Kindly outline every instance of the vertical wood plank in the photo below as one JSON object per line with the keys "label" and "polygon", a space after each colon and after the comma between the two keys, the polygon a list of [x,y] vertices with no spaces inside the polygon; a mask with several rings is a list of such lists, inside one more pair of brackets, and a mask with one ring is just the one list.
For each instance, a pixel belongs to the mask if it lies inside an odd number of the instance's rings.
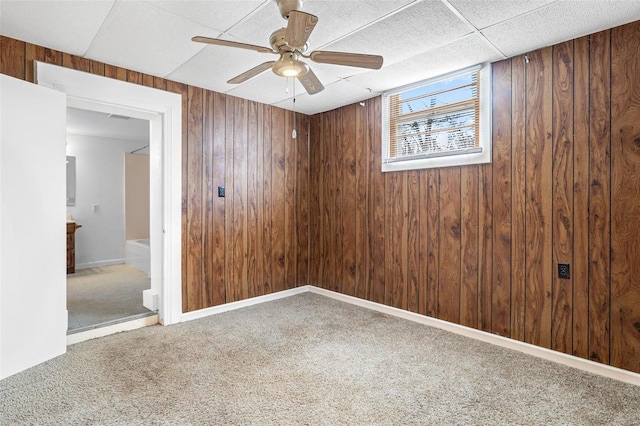
{"label": "vertical wood plank", "polygon": [[461,268],[460,275],[461,284],[460,295],[460,323],[467,326],[477,328],[478,324],[478,249],[479,239],[478,235],[479,207],[478,191],[479,165],[461,167],[461,260],[460,264]]}
{"label": "vertical wood plank", "polygon": [[425,315],[429,315],[427,310],[429,294],[429,286],[428,279],[430,271],[429,268],[429,240],[434,237],[429,233],[428,223],[429,215],[429,191],[428,170],[421,170],[418,176],[419,193],[418,206],[418,220],[419,234],[418,239],[419,261],[417,281],[418,291],[418,313]]}
{"label": "vertical wood plank", "polygon": [[574,40],[574,135],[573,218],[574,240],[573,265],[572,272],[574,285],[573,314],[573,354],[583,358],[588,358],[588,334],[589,302],[588,297],[589,271],[589,251],[588,247],[589,235],[589,140],[589,80],[590,76],[589,63],[589,36]]}
{"label": "vertical wood plank", "polygon": [[157,89],[163,90],[167,90],[167,80],[164,79],[159,77],[154,77],[154,83],[153,87]]}
{"label": "vertical wood plank", "polygon": [[[295,206],[296,200],[296,178],[297,172],[296,168],[297,164],[296,160],[297,152],[297,140],[292,139],[293,121],[293,113],[290,111],[285,111],[285,118],[283,132],[283,136],[285,143],[284,150],[285,167],[284,171],[285,187],[284,199],[285,239],[285,287],[288,289],[294,287],[296,283],[297,265],[296,267],[297,253],[297,246],[296,241],[297,237],[296,216]],[[299,123],[295,126],[299,128]]]}
{"label": "vertical wood plank", "polygon": [[333,153],[332,161],[335,165],[333,177],[333,217],[334,227],[332,228],[333,236],[333,244],[332,254],[335,267],[334,280],[331,289],[338,292],[342,292],[344,284],[343,278],[344,274],[344,248],[342,242],[342,237],[344,234],[344,222],[343,218],[344,208],[343,200],[344,182],[344,163],[342,139],[342,127],[341,125],[344,109],[339,109],[331,112],[332,118],[330,140],[333,148],[332,155]]}
{"label": "vertical wood plank", "polygon": [[426,228],[429,238],[427,241],[427,270],[428,274],[427,279],[427,315],[436,318],[438,317],[439,284],[440,246],[440,212],[439,208],[440,192],[440,175],[438,169],[429,169],[427,172],[427,199],[428,203],[427,207],[428,211]]}
{"label": "vertical wood plank", "polygon": [[335,227],[334,216],[335,212],[334,208],[335,202],[333,186],[334,172],[333,149],[330,136],[328,136],[332,133],[331,126],[333,122],[333,111],[322,113],[321,143],[324,151],[323,162],[323,167],[324,201],[322,226],[323,232],[323,250],[322,255],[324,260],[322,268],[321,282],[324,289],[334,289],[335,257],[335,253],[333,244],[334,240],[334,231]]}
{"label": "vertical wood plank", "polygon": [[234,225],[234,201],[235,175],[234,171],[235,165],[234,141],[235,123],[235,98],[231,96],[225,96],[225,108],[226,112],[225,119],[225,212],[225,245],[225,303],[238,300],[237,290],[235,284],[234,254],[235,250]]}
{"label": "vertical wood plank", "polygon": [[320,287],[322,280],[323,252],[322,223],[324,200],[324,185],[322,184],[324,173],[323,163],[324,153],[321,136],[322,118],[322,114],[316,114],[310,118],[310,127],[309,148],[310,162],[309,185],[309,209],[310,271],[309,284]]}
{"label": "vertical wood plank", "polygon": [[440,196],[439,205],[440,217],[439,230],[440,234],[439,249],[439,263],[438,318],[448,321],[459,323],[460,319],[460,301],[461,229],[461,207],[460,190],[461,170],[459,166],[440,169]]}
{"label": "vertical wood plank", "polygon": [[0,35],[0,73],[23,80],[26,78],[26,43],[15,39]]}
{"label": "vertical wood plank", "polygon": [[[479,250],[480,268],[478,276],[479,283],[478,308],[478,328],[484,331],[491,332],[492,306],[492,293],[494,276],[493,261],[495,256],[494,247],[494,214],[493,205],[494,201],[493,170],[492,165],[485,164],[480,167],[480,176],[479,197],[480,201],[479,212],[479,229],[480,235]],[[510,243],[510,227],[507,236]],[[508,103],[510,111],[510,94]]]}
{"label": "vertical wood plank", "polygon": [[552,49],[546,48],[531,53],[526,76],[527,93],[526,118],[527,123],[525,152],[526,158],[526,270],[525,293],[526,302],[525,331],[525,342],[548,348],[551,346],[551,268],[552,208],[550,196],[552,189],[552,102],[552,69],[551,65]]}
{"label": "vertical wood plank", "polygon": [[[552,253],[553,265],[563,262],[573,264],[573,230],[572,226],[573,210],[573,54],[573,42],[570,41],[553,46],[553,192],[553,244]],[[566,353],[572,354],[573,298],[573,280],[560,279],[553,273],[552,285],[552,325],[551,348]]]}
{"label": "vertical wood plank", "polygon": [[299,138],[297,144],[296,171],[297,169],[296,188],[297,201],[296,204],[296,232],[297,256],[296,265],[297,263],[296,286],[300,286],[309,284],[309,165],[310,161],[309,152],[309,117],[305,115],[297,114],[297,119],[300,124]]}
{"label": "vertical wood plank", "polygon": [[90,72],[93,74],[100,75],[104,76],[105,72],[105,64],[97,61],[91,60],[90,63]]}
{"label": "vertical wood plank", "polygon": [[491,309],[492,315],[485,327],[500,335],[511,336],[511,267],[512,247],[511,243],[512,233],[512,171],[512,125],[513,121],[512,104],[514,97],[512,90],[512,64],[511,59],[494,64],[493,69],[493,95],[494,105],[492,117],[493,121],[493,215],[494,227],[495,231],[493,246],[493,295]]}
{"label": "vertical wood plank", "polygon": [[259,295],[259,283],[257,273],[257,265],[260,247],[257,244],[257,236],[260,225],[257,221],[257,203],[258,199],[257,192],[257,158],[258,154],[257,150],[258,144],[258,104],[250,100],[247,105],[248,109],[247,130],[247,139],[246,143],[247,149],[247,175],[246,204],[247,209],[246,216],[246,224],[247,242],[246,251],[247,273],[246,284],[248,297],[255,297]]}
{"label": "vertical wood plank", "polygon": [[398,172],[388,172],[384,174],[385,186],[385,204],[384,209],[385,225],[384,230],[385,252],[384,271],[385,277],[384,281],[385,285],[384,290],[384,302],[386,305],[393,306],[394,300],[394,284],[395,280],[394,271],[394,260],[397,253],[396,240],[394,236],[395,227],[394,216],[394,207],[398,204],[397,194]]}
{"label": "vertical wood plank", "polygon": [[[512,197],[511,220],[511,308],[511,337],[522,342],[525,338],[525,249],[526,245],[525,222],[525,171],[526,167],[525,148],[525,132],[528,124],[525,119],[526,110],[525,99],[526,88],[525,83],[525,69],[528,65],[523,55],[512,59],[512,152],[511,179]],[[493,306],[495,319],[496,306]],[[498,332],[494,326],[493,332]]]}
{"label": "vertical wood plank", "polygon": [[419,308],[421,295],[419,284],[421,274],[420,269],[420,249],[419,245],[420,227],[419,219],[420,191],[420,172],[416,171],[407,172],[407,222],[406,226],[407,230],[407,253],[406,263],[407,267],[405,287],[406,299],[406,309],[413,312],[419,312]]}
{"label": "vertical wood plank", "polygon": [[371,225],[370,230],[371,234],[370,243],[371,261],[370,265],[371,287],[371,300],[378,303],[384,303],[385,287],[385,272],[384,268],[386,255],[385,230],[385,207],[386,203],[385,176],[381,171],[381,158],[378,152],[378,144],[382,136],[381,133],[382,105],[380,97],[376,97],[369,105],[368,116],[370,142],[369,146],[369,161],[371,177],[370,194],[370,207],[369,218]]}
{"label": "vertical wood plank", "polygon": [[256,164],[255,191],[256,197],[255,201],[256,215],[255,260],[256,268],[255,285],[254,292],[256,296],[260,296],[264,295],[264,259],[265,243],[264,234],[265,222],[264,201],[265,197],[264,190],[264,156],[265,106],[262,104],[257,104],[256,141]]}
{"label": "vertical wood plank", "polygon": [[88,59],[73,55],[68,54],[63,52],[63,65],[64,67],[86,72],[90,72],[90,60]]}
{"label": "vertical wood plank", "polygon": [[234,98],[234,108],[233,112],[234,118],[233,159],[234,166],[233,179],[233,240],[233,252],[234,300],[242,300],[248,298],[247,274],[248,276],[247,252],[247,128],[248,100]]}
{"label": "vertical wood plank", "polygon": [[142,85],[143,81],[143,77],[142,73],[130,70],[128,70],[127,73],[127,81],[131,83]]}
{"label": "vertical wood plank", "polygon": [[343,289],[343,293],[348,295],[355,296],[356,284],[356,189],[357,182],[356,175],[356,108],[362,108],[357,104],[352,104],[344,108],[340,123],[341,129],[340,134],[343,164],[343,214],[342,231],[343,272],[342,277]]}
{"label": "vertical wood plank", "polygon": [[202,182],[203,166],[202,162],[203,140],[203,90],[189,85],[188,92],[188,130],[187,199],[187,244],[186,248],[187,262],[186,280],[187,292],[187,309],[190,311],[202,308]]}
{"label": "vertical wood plank", "polygon": [[272,268],[273,280],[273,291],[281,291],[286,289],[285,262],[285,198],[285,141],[284,137],[285,131],[285,111],[279,108],[272,108],[272,118],[272,209],[272,238],[273,244],[272,248],[273,258]]}
{"label": "vertical wood plank", "polygon": [[215,213],[213,187],[215,178],[214,173],[215,154],[214,147],[215,117],[215,101],[214,92],[204,91],[203,131],[202,154],[202,217],[202,307],[215,306],[215,250]]}
{"label": "vertical wood plank", "polygon": [[609,363],[610,349],[609,341],[610,337],[610,203],[611,190],[610,149],[611,144],[610,123],[610,31],[605,31],[591,35],[590,58],[590,165],[589,250],[589,359],[604,363]]}
{"label": "vertical wood plank", "polygon": [[[146,74],[143,74],[142,77],[142,82],[141,84],[147,87],[154,87],[154,77],[150,75]],[[92,60],[92,72],[93,70],[94,63]]]}
{"label": "vertical wood plank", "polygon": [[[122,68],[106,64],[105,67],[105,76],[111,78],[123,81],[127,81],[127,70]],[[169,91],[176,92],[177,88],[182,84],[172,81],[167,83],[167,90]],[[183,108],[183,112],[188,111]],[[187,85],[181,85],[186,86]]]}
{"label": "vertical wood plank", "polygon": [[493,134],[493,218],[495,227],[493,261],[493,283],[491,311],[492,315],[488,325],[493,332],[503,336],[511,336],[511,266],[512,248],[511,244],[512,230],[512,168],[512,102],[513,98],[512,87],[512,64],[510,60],[505,60],[493,65],[493,98],[495,107],[492,114],[493,122],[492,130]]}
{"label": "vertical wood plank", "polygon": [[215,92],[209,92],[208,96],[213,96],[213,129],[212,140],[213,150],[213,161],[211,177],[213,204],[213,210],[211,216],[212,235],[209,237],[213,239],[212,271],[211,281],[213,288],[208,291],[210,298],[207,303],[214,305],[219,305],[226,302],[225,270],[225,198],[217,197],[217,186],[225,186],[226,170],[226,99],[225,95]]}
{"label": "vertical wood plank", "polygon": [[273,224],[273,201],[272,178],[272,160],[273,156],[272,149],[272,137],[271,133],[272,125],[272,113],[273,107],[264,104],[263,109],[264,120],[263,121],[264,126],[263,135],[263,192],[264,196],[263,201],[263,224],[264,228],[263,237],[264,241],[263,246],[263,293],[268,294],[273,292],[273,236],[272,232]]}
{"label": "vertical wood plank", "polygon": [[369,146],[372,142],[369,135],[367,116],[372,101],[367,101],[365,106],[356,107],[355,128],[355,149],[356,185],[355,240],[356,254],[355,263],[356,267],[355,282],[356,287],[354,292],[356,297],[367,299],[370,292],[370,277],[369,272],[371,255],[371,247],[367,237],[371,232],[368,211],[369,196],[368,192],[370,179],[369,158]]}
{"label": "vertical wood plank", "polygon": [[640,23],[636,22],[612,30],[611,103],[612,164],[611,247],[611,365],[640,373],[640,269],[637,264],[640,257],[640,63]]}
{"label": "vertical wood plank", "polygon": [[408,207],[407,172],[394,172],[393,177],[394,187],[392,196],[391,217],[392,222],[389,225],[392,237],[391,256],[391,280],[387,284],[391,283],[391,298],[390,305],[402,309],[407,309],[407,270],[408,248],[408,224],[407,215]]}

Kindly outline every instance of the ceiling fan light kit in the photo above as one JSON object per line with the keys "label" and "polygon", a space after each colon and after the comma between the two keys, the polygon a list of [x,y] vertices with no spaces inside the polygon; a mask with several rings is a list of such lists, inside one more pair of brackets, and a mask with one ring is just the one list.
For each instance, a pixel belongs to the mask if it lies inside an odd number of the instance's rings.
{"label": "ceiling fan light kit", "polygon": [[280,59],[273,64],[272,70],[275,74],[283,77],[294,78],[302,77],[308,73],[310,69],[307,64],[297,59],[297,55],[292,52],[287,52],[282,54]]}
{"label": "ceiling fan light kit", "polygon": [[381,69],[384,59],[378,55],[359,54],[342,52],[312,51],[309,55],[305,54],[308,49],[307,41],[318,21],[316,16],[300,11],[302,4],[302,0],[276,0],[281,14],[288,22],[287,27],[274,31],[270,37],[271,48],[244,43],[200,36],[192,37],[193,41],[222,46],[240,48],[260,52],[280,55],[279,60],[266,62],[251,69],[229,80],[228,84],[240,84],[260,74],[270,68],[276,75],[288,78],[298,78],[308,94],[312,95],[324,90],[324,86],[307,64],[299,59],[301,57],[313,60],[313,62],[373,69]]}

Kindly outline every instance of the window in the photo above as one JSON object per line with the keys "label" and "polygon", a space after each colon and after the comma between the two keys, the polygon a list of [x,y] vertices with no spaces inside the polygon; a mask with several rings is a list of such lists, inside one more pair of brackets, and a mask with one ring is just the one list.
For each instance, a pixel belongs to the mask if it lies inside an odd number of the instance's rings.
{"label": "window", "polygon": [[392,171],[471,164],[487,163],[491,161],[491,131],[490,126],[491,98],[491,65],[481,65],[383,93],[382,171]]}

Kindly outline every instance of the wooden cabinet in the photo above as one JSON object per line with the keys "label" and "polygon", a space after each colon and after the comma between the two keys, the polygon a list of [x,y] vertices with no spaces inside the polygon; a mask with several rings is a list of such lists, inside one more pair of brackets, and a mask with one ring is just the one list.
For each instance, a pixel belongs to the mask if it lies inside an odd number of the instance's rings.
{"label": "wooden cabinet", "polygon": [[75,271],[75,231],[82,226],[74,222],[67,222],[67,274],[74,273]]}

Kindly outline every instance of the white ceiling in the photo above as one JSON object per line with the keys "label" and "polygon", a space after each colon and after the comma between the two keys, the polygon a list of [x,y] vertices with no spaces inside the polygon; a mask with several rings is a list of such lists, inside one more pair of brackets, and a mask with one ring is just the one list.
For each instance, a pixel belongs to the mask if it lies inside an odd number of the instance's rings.
{"label": "white ceiling", "polygon": [[[302,10],[317,15],[319,21],[309,41],[311,50],[331,50],[384,55],[384,68],[376,71],[341,66],[310,63],[325,86],[325,91],[313,96],[307,95],[300,84],[296,83],[296,110],[310,115],[368,98],[379,92],[483,62],[491,62],[640,19],[640,0],[305,0]],[[285,25],[274,0],[180,0],[159,1],[111,0],[89,1],[69,0],[30,1],[0,0],[0,34],[102,62],[204,88],[286,108],[292,110],[292,83],[268,71],[241,85],[229,85],[226,81],[263,62],[272,60],[273,56],[245,50],[192,42],[190,38],[196,35],[221,38],[265,46],[272,31]]]}
{"label": "white ceiling", "polygon": [[[149,143],[149,121],[135,118],[120,116],[109,116],[109,114],[68,107],[67,110],[67,122],[66,129],[68,134],[81,135],[125,141],[139,142],[139,148],[148,147]],[[141,150],[137,153],[149,153],[148,149]]]}

